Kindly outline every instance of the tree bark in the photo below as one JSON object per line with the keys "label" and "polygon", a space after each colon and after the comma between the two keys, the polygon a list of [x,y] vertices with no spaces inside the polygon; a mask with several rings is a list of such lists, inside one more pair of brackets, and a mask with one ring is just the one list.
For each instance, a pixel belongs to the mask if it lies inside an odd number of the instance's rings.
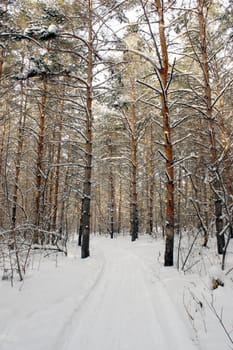
{"label": "tree bark", "polygon": [[109,208],[110,214],[109,212],[110,226],[110,236],[112,240],[114,238],[115,222],[115,192],[114,183],[113,166],[111,162],[111,161],[113,154],[113,147],[111,137],[110,137],[108,141],[108,147],[110,160],[109,171],[109,185],[110,189],[109,194]]}
{"label": "tree bark", "polygon": [[120,170],[119,190],[118,193],[119,193],[118,200],[118,211],[117,222],[118,220],[117,225],[117,232],[120,233],[122,228],[122,175]]}
{"label": "tree bark", "polygon": [[[47,78],[43,76],[42,95],[41,102],[39,106],[39,111],[40,115],[39,126],[38,138],[37,153],[36,176],[36,182],[35,205],[35,225],[39,228],[43,216],[44,208],[42,187],[43,187],[44,168],[44,164],[43,160],[44,156],[44,149],[45,127],[45,116],[46,112],[47,94]],[[36,231],[34,237],[34,243],[38,244],[40,239],[38,231]]]}
{"label": "tree bark", "polygon": [[61,103],[61,107],[59,119],[58,133],[57,138],[58,145],[57,147],[56,162],[57,166],[55,172],[54,201],[54,207],[52,215],[52,230],[56,230],[57,222],[58,205],[59,203],[58,201],[59,197],[60,177],[60,165],[59,167],[61,156],[61,144],[62,138],[63,120],[64,100],[62,100]]}
{"label": "tree bark", "polygon": [[157,10],[159,21],[159,35],[161,50],[160,64],[160,68],[157,73],[159,77],[161,88],[160,98],[161,102],[161,112],[163,125],[164,145],[164,155],[166,159],[165,169],[166,171],[166,210],[165,219],[166,217],[165,232],[166,239],[165,243],[165,247],[164,266],[173,266],[174,236],[174,212],[175,208],[174,203],[174,180],[173,157],[173,151],[171,137],[170,116],[170,112],[168,102],[168,94],[167,90],[169,67],[168,58],[168,54],[166,38],[165,32],[164,13],[163,4],[160,0],[156,0],[155,3]]}
{"label": "tree bark", "polygon": [[149,160],[149,208],[148,217],[149,221],[148,224],[149,230],[149,234],[152,235],[153,234],[154,224],[153,214],[154,202],[154,191],[155,187],[154,170],[155,165],[154,162],[154,148],[153,144],[154,136],[154,128],[153,124],[151,125],[150,134],[149,147],[150,151]]}
{"label": "tree bark", "polygon": [[136,126],[137,118],[136,113],[135,106],[133,103],[131,113],[132,113],[131,118],[132,118],[131,125],[132,132],[131,139],[131,164],[132,162],[131,171],[131,190],[130,209],[130,213],[131,233],[131,240],[134,241],[138,238],[138,226],[139,228],[138,219],[138,205],[137,184],[137,133]]}
{"label": "tree bark", "polygon": [[24,95],[23,88],[23,82],[20,83],[21,87],[21,108],[18,127],[18,132],[17,139],[18,143],[17,145],[16,162],[15,160],[16,166],[15,171],[14,186],[12,200],[11,221],[12,229],[14,230],[16,226],[17,207],[18,197],[19,182],[20,178],[21,166],[22,155],[23,151],[24,135],[24,130],[26,119],[26,114],[24,108],[24,100],[23,93]]}
{"label": "tree bark", "polygon": [[0,83],[1,85],[1,80],[3,72],[3,66],[6,54],[5,50],[3,49],[1,49],[0,58]]}
{"label": "tree bark", "polygon": [[223,253],[223,249],[225,245],[225,239],[224,234],[220,234],[223,228],[222,211],[222,203],[220,191],[221,191],[220,185],[216,175],[215,167],[217,166],[217,160],[218,158],[216,145],[215,124],[213,113],[212,101],[209,71],[210,71],[208,59],[207,47],[206,32],[206,15],[204,12],[205,5],[205,1],[201,0],[197,0],[197,4],[198,18],[200,39],[201,59],[201,68],[203,73],[204,87],[204,97],[206,110],[206,114],[208,119],[209,129],[209,141],[210,145],[211,169],[214,180],[213,184],[214,192],[215,219],[217,246],[218,253],[221,254]]}
{"label": "tree bark", "polygon": [[92,134],[93,122],[92,110],[93,94],[93,89],[92,85],[93,77],[93,39],[92,16],[92,0],[88,0],[88,67],[87,78],[86,101],[86,146],[85,150],[86,152],[85,160],[86,164],[85,167],[85,178],[84,183],[82,204],[81,223],[82,240],[81,251],[81,258],[87,258],[90,254],[89,248],[90,228],[91,202],[91,190],[92,168],[92,144],[93,138]]}

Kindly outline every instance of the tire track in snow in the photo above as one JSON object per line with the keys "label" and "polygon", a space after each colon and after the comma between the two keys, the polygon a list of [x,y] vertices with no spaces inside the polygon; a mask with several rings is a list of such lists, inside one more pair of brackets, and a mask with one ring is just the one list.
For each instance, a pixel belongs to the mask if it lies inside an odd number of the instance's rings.
{"label": "tire track in snow", "polygon": [[[159,318],[161,327],[164,333],[168,335],[167,339],[168,345],[168,349],[175,350],[184,348],[184,344],[188,344],[186,347],[187,350],[195,350],[200,349],[199,344],[194,343],[194,339],[193,339],[187,335],[188,330],[185,325],[172,299],[167,290],[166,286],[156,273],[155,266],[152,270],[150,265],[145,263],[143,259],[134,252],[131,252],[141,261],[141,265],[143,269],[143,276],[146,281],[146,285],[148,286],[148,290],[150,294],[151,304],[158,319]],[[156,277],[156,282],[153,281],[153,277]]]}
{"label": "tire track in snow", "polygon": [[102,265],[100,270],[95,280],[87,292],[81,300],[79,300],[78,304],[74,309],[72,313],[68,319],[64,324],[63,327],[57,336],[57,340],[55,344],[52,347],[53,350],[62,350],[66,348],[68,341],[69,343],[69,338],[72,332],[73,332],[74,324],[80,312],[85,306],[95,289],[100,282],[105,270],[106,266],[106,261],[105,256],[106,255],[102,254]]}
{"label": "tire track in snow", "polygon": [[121,247],[116,241],[108,241],[101,271],[90,289],[66,322],[53,349],[59,350],[140,350],[144,348],[148,350],[176,350],[184,348],[188,350],[196,350],[197,348],[188,336],[187,331],[178,311],[164,285],[159,280],[153,285],[151,265],[145,263],[143,257],[138,256],[131,245]]}
{"label": "tire track in snow", "polygon": [[135,350],[140,350],[144,348],[151,350],[157,349],[170,350],[167,344],[166,338],[161,329],[159,320],[157,319],[150,301],[148,290],[144,279],[140,260],[127,249],[112,246],[106,255],[106,268],[99,283],[82,309],[76,320],[76,328],[71,338],[66,344],[63,350]]}

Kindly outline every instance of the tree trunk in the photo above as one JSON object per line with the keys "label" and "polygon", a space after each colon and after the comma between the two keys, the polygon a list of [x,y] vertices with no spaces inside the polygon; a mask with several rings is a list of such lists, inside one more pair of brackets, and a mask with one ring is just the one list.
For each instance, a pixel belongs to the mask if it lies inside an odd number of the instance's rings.
{"label": "tree trunk", "polygon": [[[60,237],[62,237],[64,233],[66,225],[65,221],[66,217],[65,219],[66,206],[67,208],[66,202],[68,198],[68,189],[70,172],[70,168],[66,166],[66,170],[64,176],[64,184],[62,190],[63,195],[61,199],[60,213],[59,226],[59,233]],[[71,147],[69,144],[68,153],[68,157],[67,161],[69,164],[71,157]]]}
{"label": "tree trunk", "polygon": [[17,145],[16,162],[15,160],[16,166],[15,171],[14,186],[12,200],[11,221],[12,229],[14,230],[16,226],[17,205],[18,197],[19,182],[20,178],[21,167],[21,163],[23,150],[24,134],[24,130],[26,119],[25,107],[26,101],[24,103],[23,91],[23,84],[22,82],[20,83],[21,87],[21,108],[18,126],[18,134],[17,139],[18,143]]}
{"label": "tree trunk", "polygon": [[93,91],[92,85],[93,75],[93,32],[92,23],[92,0],[88,0],[88,71],[86,97],[86,135],[86,142],[85,171],[85,175],[82,204],[81,223],[82,238],[81,255],[82,258],[86,258],[90,255],[89,248],[90,226],[91,204],[91,190],[92,168],[92,130],[93,118],[92,113]]}
{"label": "tree trunk", "polygon": [[131,190],[130,209],[130,213],[131,233],[131,240],[134,241],[138,238],[138,208],[137,187],[137,145],[136,124],[137,120],[135,107],[133,104],[132,109],[132,119],[131,126],[132,130],[131,141],[131,164],[132,162],[131,171]]}
{"label": "tree trunk", "polygon": [[[55,172],[53,167],[49,167],[47,177],[48,175],[49,183],[46,193],[46,201],[47,205],[46,216],[47,214],[46,230],[50,231],[52,229],[53,231],[52,222],[52,216],[54,208],[53,207],[54,186],[55,178]],[[52,136],[52,140],[50,144],[49,142],[48,149],[49,147],[48,156],[48,160],[49,164],[54,164],[55,162],[55,146],[56,148],[54,141],[55,141],[56,129],[56,125],[53,126]],[[50,243],[50,241],[51,237],[49,235],[46,240],[46,243]]]}
{"label": "tree trunk", "polygon": [[119,189],[118,206],[118,216],[117,221],[118,219],[117,230],[118,234],[120,234],[122,227],[122,176],[120,171],[120,178]]}
{"label": "tree trunk", "polygon": [[204,97],[205,101],[206,113],[208,119],[209,127],[209,135],[210,151],[212,171],[212,175],[214,179],[213,185],[214,191],[215,219],[217,246],[218,253],[221,254],[223,253],[223,249],[225,245],[225,239],[224,234],[221,234],[223,228],[222,211],[222,203],[220,191],[221,191],[220,185],[216,175],[215,167],[217,166],[217,158],[218,160],[216,144],[215,127],[215,122],[213,114],[211,91],[210,83],[209,68],[208,56],[207,52],[206,29],[206,16],[204,13],[205,1],[201,0],[197,0],[198,19],[200,35],[201,61],[201,68],[203,73],[204,87]]}
{"label": "tree trunk", "polygon": [[113,174],[112,165],[110,165],[110,173],[109,177],[110,183],[110,235],[112,240],[114,238],[115,220],[115,198],[114,183],[114,179]]}
{"label": "tree trunk", "polygon": [[5,50],[3,49],[1,49],[0,60],[0,83],[1,85],[1,81],[3,70],[3,66],[6,54]]}
{"label": "tree trunk", "polygon": [[[57,148],[56,161],[57,167],[56,165],[55,176],[54,195],[54,200],[53,207],[54,207],[52,215],[52,230],[56,230],[57,223],[58,203],[59,192],[60,180],[60,165],[59,167],[61,156],[61,144],[62,138],[63,118],[64,100],[62,100],[61,103],[61,109],[59,113],[60,113],[58,131],[57,140],[58,144]],[[53,239],[54,241],[54,236]]]}
{"label": "tree trunk", "polygon": [[157,9],[159,20],[159,35],[161,50],[160,64],[160,68],[157,72],[159,79],[161,87],[161,92],[160,96],[161,104],[161,110],[163,126],[164,144],[164,155],[166,159],[166,163],[165,167],[166,173],[166,212],[165,216],[166,220],[165,229],[165,234],[166,238],[165,247],[164,266],[173,266],[174,234],[174,208],[175,210],[174,201],[174,180],[173,157],[173,151],[171,139],[170,114],[168,103],[168,94],[167,89],[169,68],[168,59],[168,53],[165,32],[164,13],[163,4],[160,0],[156,0],[155,3]]}
{"label": "tree trunk", "polygon": [[[39,106],[39,111],[40,115],[39,126],[38,140],[37,153],[36,176],[36,182],[35,205],[35,224],[38,228],[43,217],[44,207],[42,192],[44,172],[44,164],[43,160],[44,156],[44,148],[45,126],[45,116],[46,112],[47,92],[47,79],[45,76],[43,79],[43,85],[41,102]],[[34,236],[34,243],[39,243],[40,237],[37,229]]]}
{"label": "tree trunk", "polygon": [[[115,196],[114,179],[113,170],[113,166],[114,165],[110,164],[109,175],[110,197],[109,203],[110,217],[110,236],[112,240],[114,238],[115,222]],[[110,153],[110,157],[112,157],[112,144],[110,144],[109,147]]]}
{"label": "tree trunk", "polygon": [[[7,105],[5,102],[3,106],[2,123],[1,127],[1,131],[0,154],[0,185],[2,189],[0,192],[0,203],[4,203],[4,198],[5,196],[4,191],[5,193],[3,184],[4,182],[3,178],[4,168],[4,152],[6,148],[6,144],[7,126],[7,113],[8,113],[7,109]],[[4,211],[4,207],[0,206],[0,227],[3,227],[4,221],[4,215],[5,217]]]}
{"label": "tree trunk", "polygon": [[150,132],[149,149],[150,147],[149,169],[149,211],[148,215],[149,223],[148,222],[149,230],[149,234],[151,235],[153,234],[154,224],[153,216],[154,200],[154,190],[155,186],[154,173],[154,148],[153,144],[154,136],[154,128],[152,123],[151,127]]}

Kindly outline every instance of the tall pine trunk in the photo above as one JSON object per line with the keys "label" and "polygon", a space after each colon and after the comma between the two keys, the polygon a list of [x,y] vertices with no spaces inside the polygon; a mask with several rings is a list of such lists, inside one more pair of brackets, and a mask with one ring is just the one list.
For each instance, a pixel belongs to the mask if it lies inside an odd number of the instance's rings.
{"label": "tall pine trunk", "polygon": [[113,146],[111,136],[108,141],[108,148],[110,160],[109,171],[109,190],[110,188],[109,195],[109,208],[110,214],[109,212],[110,228],[110,236],[112,240],[114,238],[115,222],[115,195],[114,178],[113,165],[111,161],[111,160],[113,156]]}
{"label": "tall pine trunk", "polygon": [[131,240],[134,241],[138,238],[138,231],[139,227],[138,218],[138,206],[137,185],[137,141],[138,143],[137,136],[137,132],[136,128],[137,118],[136,113],[135,106],[133,103],[131,114],[132,112],[131,119],[132,117],[131,124],[131,133],[132,131],[131,140],[131,187],[130,192],[131,190],[130,207],[130,213],[131,235]]}
{"label": "tall pine trunk", "polygon": [[173,155],[173,151],[171,137],[170,117],[170,113],[168,101],[168,94],[169,70],[168,54],[166,38],[165,32],[164,13],[163,2],[156,0],[155,3],[157,10],[159,21],[159,37],[161,50],[160,63],[160,69],[157,70],[157,74],[159,79],[161,90],[160,96],[161,106],[161,112],[163,125],[164,147],[164,154],[166,161],[165,167],[166,175],[166,201],[165,218],[166,222],[165,227],[165,247],[164,266],[173,266],[174,236],[174,213],[175,209],[174,200],[174,182]]}
{"label": "tall pine trunk", "polygon": [[89,248],[90,231],[91,199],[91,190],[92,168],[92,145],[93,137],[92,133],[93,123],[92,107],[93,97],[93,89],[92,85],[93,75],[93,39],[92,16],[92,0],[88,0],[88,66],[87,77],[86,100],[86,130],[85,134],[86,138],[86,144],[85,149],[86,153],[85,158],[85,168],[84,183],[82,203],[81,222],[81,234],[82,238],[81,251],[81,257],[86,258],[90,255]]}
{"label": "tall pine trunk", "polygon": [[202,0],[197,0],[198,21],[199,25],[200,46],[201,50],[201,67],[203,75],[204,95],[206,114],[208,119],[209,133],[210,152],[211,162],[211,168],[212,176],[214,180],[212,185],[214,190],[213,197],[214,197],[215,217],[216,234],[217,242],[217,249],[219,254],[223,254],[223,249],[225,245],[225,239],[223,234],[221,234],[223,228],[222,209],[223,204],[221,198],[221,187],[216,174],[215,168],[217,165],[217,160],[218,158],[216,145],[215,124],[213,113],[212,101],[210,81],[210,76],[209,74],[210,70],[207,51],[206,28],[206,15],[204,12],[205,4],[206,2]]}
{"label": "tall pine trunk", "polygon": [[58,147],[57,145],[56,164],[57,164],[55,172],[55,176],[54,193],[54,204],[53,202],[54,207],[52,215],[52,230],[56,230],[57,224],[57,218],[59,201],[59,197],[60,177],[60,165],[59,167],[61,156],[61,144],[62,138],[63,120],[64,100],[62,100],[61,103],[61,109],[59,113],[60,114],[59,119],[58,132],[57,139]]}
{"label": "tall pine trunk", "polygon": [[149,197],[148,208],[148,228],[149,232],[147,232],[151,235],[153,234],[154,224],[153,214],[154,202],[154,191],[155,187],[154,170],[154,147],[153,143],[154,139],[154,128],[152,123],[150,130],[149,141],[149,184],[148,182],[149,189],[148,193]]}
{"label": "tall pine trunk", "polygon": [[122,227],[122,179],[121,168],[120,170],[120,177],[119,181],[118,198],[118,202],[117,209],[118,213],[117,218],[117,230],[118,234],[120,234]]}
{"label": "tall pine trunk", "polygon": [[[36,175],[36,182],[35,205],[35,227],[39,227],[41,223],[43,218],[44,206],[43,196],[44,170],[44,149],[45,127],[46,104],[47,102],[47,77],[43,77],[42,94],[41,101],[39,105],[39,128],[38,135],[37,152]],[[41,237],[37,229],[34,235],[34,243],[39,243]]]}
{"label": "tall pine trunk", "polygon": [[14,230],[16,226],[17,211],[18,201],[18,194],[20,177],[21,167],[22,156],[23,152],[24,136],[24,131],[26,119],[25,107],[26,101],[24,103],[24,96],[23,98],[24,93],[23,88],[23,82],[20,82],[21,88],[21,104],[20,109],[21,107],[18,125],[17,144],[17,150],[15,164],[15,170],[14,183],[12,200],[11,217],[11,221],[12,229]]}

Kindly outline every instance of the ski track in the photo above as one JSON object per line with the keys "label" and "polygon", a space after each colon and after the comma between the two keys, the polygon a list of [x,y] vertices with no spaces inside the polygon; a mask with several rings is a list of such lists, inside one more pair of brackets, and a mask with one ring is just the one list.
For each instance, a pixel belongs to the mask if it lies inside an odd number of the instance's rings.
{"label": "ski track", "polygon": [[87,304],[89,299],[94,292],[100,282],[106,266],[106,262],[104,254],[102,252],[102,259],[103,257],[102,266],[97,276],[92,285],[86,294],[83,298],[78,304],[64,324],[62,328],[62,329],[58,335],[57,340],[55,344],[52,348],[52,349],[57,350],[63,350],[66,346],[68,340],[75,326],[75,323],[76,319],[81,312],[82,308],[85,308],[86,304]]}
{"label": "ski track", "polygon": [[186,344],[186,350],[193,350],[197,349],[192,340],[188,337],[187,330],[165,288],[162,283],[158,280],[153,284],[151,272],[142,258],[125,247],[121,247],[113,241],[109,241],[109,249],[104,252],[104,265],[91,289],[66,322],[61,332],[58,336],[58,341],[52,350],[140,350],[144,349],[151,350],[179,350]]}

